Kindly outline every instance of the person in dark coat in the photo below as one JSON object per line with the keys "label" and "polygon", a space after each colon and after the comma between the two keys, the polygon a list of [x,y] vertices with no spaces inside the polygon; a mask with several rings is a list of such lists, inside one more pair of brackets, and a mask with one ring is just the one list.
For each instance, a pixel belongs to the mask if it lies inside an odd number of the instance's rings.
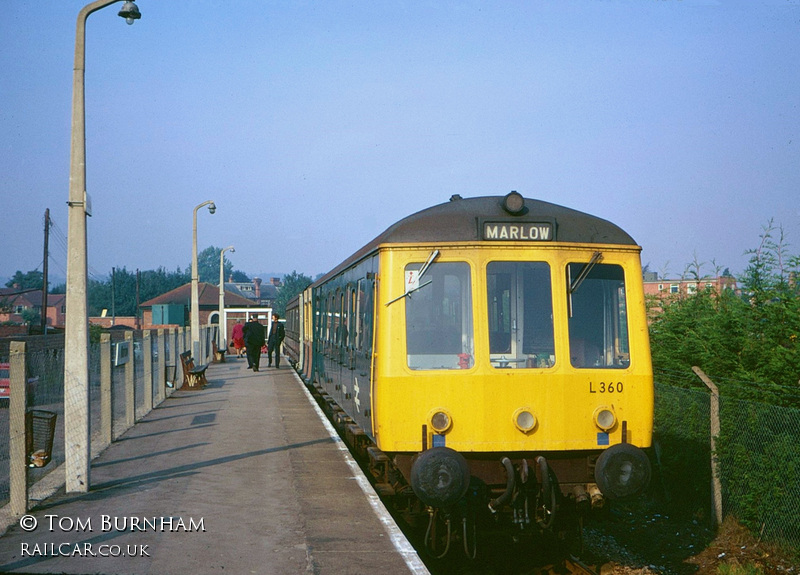
{"label": "person in dark coat", "polygon": [[245,325],[243,330],[244,334],[244,339],[248,363],[248,369],[253,369],[253,371],[259,371],[261,349],[265,342],[265,332],[264,328],[259,322],[257,317],[253,316]]}
{"label": "person in dark coat", "polygon": [[285,337],[285,329],[283,324],[279,320],[279,316],[277,313],[273,313],[272,318],[272,324],[267,342],[268,348],[268,366],[272,366],[273,351],[275,354],[275,367],[279,369],[280,363],[280,346]]}

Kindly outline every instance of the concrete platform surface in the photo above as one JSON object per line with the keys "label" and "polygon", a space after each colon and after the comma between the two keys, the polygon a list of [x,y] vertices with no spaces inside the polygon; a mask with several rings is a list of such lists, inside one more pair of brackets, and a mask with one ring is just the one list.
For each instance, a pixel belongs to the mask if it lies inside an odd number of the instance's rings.
{"label": "concrete platform surface", "polygon": [[367,484],[366,480],[291,368],[248,370],[244,359],[229,358],[227,362],[208,367],[209,386],[199,391],[177,391],[92,462],[90,492],[83,494],[65,494],[63,489],[30,512],[0,537],[0,573],[33,573],[183,574],[192,573],[273,574],[312,573],[319,574],[428,573],[425,567]]}

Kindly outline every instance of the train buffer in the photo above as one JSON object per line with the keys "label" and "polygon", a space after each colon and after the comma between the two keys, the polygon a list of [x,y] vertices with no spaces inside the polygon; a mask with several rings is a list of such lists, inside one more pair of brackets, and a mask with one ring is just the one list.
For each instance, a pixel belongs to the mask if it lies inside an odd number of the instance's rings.
{"label": "train buffer", "polygon": [[205,373],[209,385],[199,390],[178,389],[92,461],[90,491],[82,494],[57,492],[29,511],[24,522],[17,518],[0,528],[0,568],[0,572],[22,572],[217,573],[223,571],[233,573],[427,573],[427,569],[371,489],[360,468],[346,451],[297,374],[289,368],[248,371],[245,358],[227,357],[225,363],[211,363]]}

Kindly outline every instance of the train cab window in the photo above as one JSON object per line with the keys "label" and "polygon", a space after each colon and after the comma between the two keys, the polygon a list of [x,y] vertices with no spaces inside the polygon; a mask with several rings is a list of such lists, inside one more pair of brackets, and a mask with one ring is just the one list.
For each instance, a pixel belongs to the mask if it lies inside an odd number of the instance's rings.
{"label": "train cab window", "polygon": [[[446,262],[432,264],[424,273],[424,280],[416,291],[404,298],[406,311],[406,338],[408,366],[412,369],[421,370],[446,369],[462,369],[471,367],[473,363],[473,329],[470,266],[463,262]],[[406,275],[422,268],[423,262],[406,266]]]}
{"label": "train cab window", "polygon": [[544,262],[490,262],[487,267],[488,322],[491,365],[498,369],[543,368],[552,367],[555,361],[551,279],[550,265]]}
{"label": "train cab window", "polygon": [[[612,264],[602,264],[570,263],[567,267],[568,296],[570,313],[568,328],[569,332],[570,358],[572,366],[578,368],[627,368],[630,362],[624,271],[621,266]],[[575,280],[582,277],[580,281]]]}

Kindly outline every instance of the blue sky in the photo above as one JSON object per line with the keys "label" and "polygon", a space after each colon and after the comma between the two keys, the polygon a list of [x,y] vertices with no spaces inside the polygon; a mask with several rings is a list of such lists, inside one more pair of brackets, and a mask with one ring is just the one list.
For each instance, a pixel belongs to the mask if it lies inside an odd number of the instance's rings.
{"label": "blue sky", "polygon": [[[800,0],[476,1],[366,1],[136,0],[143,18],[130,27],[117,15],[119,3],[91,15],[87,27],[86,74],[87,187],[94,205],[88,224],[90,275],[102,278],[112,267],[185,269],[191,258],[192,209],[204,200],[215,200],[217,213],[198,213],[198,245],[234,246],[233,266],[248,273],[300,271],[312,276],[327,271],[400,218],[458,195],[504,195],[511,190],[618,222],[643,248],[643,264],[675,278],[696,258],[713,274],[711,260],[740,274],[769,219],[783,227],[791,253],[800,255]],[[0,30],[0,170],[0,277],[42,267],[42,213],[49,207],[59,233],[67,231],[72,68],[77,13],[85,2],[4,1]],[[66,251],[56,237],[52,242],[51,275],[64,277]]]}

